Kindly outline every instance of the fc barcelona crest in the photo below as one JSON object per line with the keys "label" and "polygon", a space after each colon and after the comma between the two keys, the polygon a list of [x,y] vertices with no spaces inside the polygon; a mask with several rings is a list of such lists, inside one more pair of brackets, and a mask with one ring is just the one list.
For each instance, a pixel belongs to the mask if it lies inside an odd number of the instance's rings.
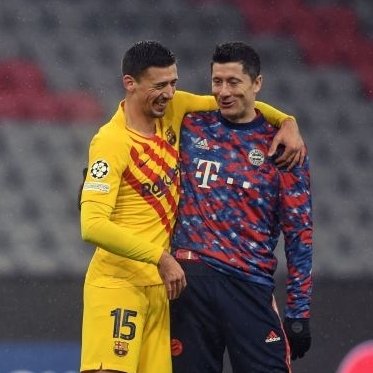
{"label": "fc barcelona crest", "polygon": [[176,134],[172,127],[170,126],[166,131],[167,142],[171,145],[175,145],[176,141]]}
{"label": "fc barcelona crest", "polygon": [[128,344],[127,342],[119,341],[115,341],[114,344],[114,349],[113,347],[114,354],[120,357],[126,356],[128,352]]}

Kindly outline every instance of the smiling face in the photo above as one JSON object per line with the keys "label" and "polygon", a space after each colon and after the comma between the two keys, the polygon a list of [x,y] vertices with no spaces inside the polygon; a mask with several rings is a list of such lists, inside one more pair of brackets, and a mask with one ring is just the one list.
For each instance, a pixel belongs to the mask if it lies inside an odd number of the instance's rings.
{"label": "smiling face", "polygon": [[262,78],[260,74],[253,80],[250,75],[244,72],[242,63],[238,62],[216,63],[212,63],[212,93],[216,100],[221,112],[224,117],[232,122],[241,123],[249,122],[255,118],[256,114],[254,108],[256,95],[260,90],[262,82]]}
{"label": "smiling face", "polygon": [[176,63],[172,65],[167,67],[150,67],[143,72],[140,77],[136,79],[129,75],[125,75],[123,79],[127,92],[131,97],[131,102],[133,102],[146,118],[160,118],[164,116],[168,103],[172,99],[176,89],[176,83],[178,79]]}

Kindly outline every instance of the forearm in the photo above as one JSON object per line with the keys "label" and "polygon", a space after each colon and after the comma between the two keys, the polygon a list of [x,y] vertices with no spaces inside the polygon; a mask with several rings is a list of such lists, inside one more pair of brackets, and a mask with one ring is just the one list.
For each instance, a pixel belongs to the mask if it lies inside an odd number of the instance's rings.
{"label": "forearm", "polygon": [[[287,286],[287,303],[285,309],[285,317],[292,318],[310,318],[310,309],[312,290],[312,237],[313,231],[310,210],[310,201],[304,198],[301,198],[302,203],[295,208],[296,204],[290,204],[286,217],[283,219],[285,223],[283,227],[288,274],[286,288]],[[289,212],[293,209],[294,213]]]}
{"label": "forearm", "polygon": [[114,254],[131,259],[154,264],[157,264],[163,252],[164,248],[147,241],[143,241],[136,237],[131,230],[120,226],[109,220],[111,208],[104,204],[87,201],[82,204],[81,211],[81,232],[83,240],[94,244]]}
{"label": "forearm", "polygon": [[312,210],[312,205],[310,187],[309,160],[307,159],[303,166],[297,166],[291,172],[285,171],[280,171],[280,218],[285,244],[285,250],[288,270],[287,287],[287,291],[288,297],[285,312],[285,316],[289,318],[308,318],[310,315],[310,310],[312,287],[312,239],[313,233]]}
{"label": "forearm", "polygon": [[214,97],[210,95],[198,95],[183,91],[177,91],[173,99],[174,103],[178,108],[183,107],[184,109],[184,114],[190,112],[205,111],[209,111],[218,109],[217,103]]}
{"label": "forearm", "polygon": [[[290,318],[310,318],[310,312],[312,292],[312,247],[305,245],[300,245],[294,253],[290,253],[287,255],[288,263],[288,274],[286,286],[287,294],[287,300],[285,308],[285,317]],[[294,258],[291,257],[292,254]]]}

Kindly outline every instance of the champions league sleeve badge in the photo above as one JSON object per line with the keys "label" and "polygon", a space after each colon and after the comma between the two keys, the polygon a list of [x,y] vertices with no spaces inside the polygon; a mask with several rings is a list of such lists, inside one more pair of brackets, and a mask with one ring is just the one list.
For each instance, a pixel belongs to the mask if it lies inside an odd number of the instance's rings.
{"label": "champions league sleeve badge", "polygon": [[249,152],[248,157],[248,159],[251,164],[255,166],[259,166],[263,164],[265,159],[264,153],[261,150],[257,149],[253,149]]}
{"label": "champions league sleeve badge", "polygon": [[108,175],[109,171],[109,167],[108,163],[104,160],[96,160],[98,161],[94,162],[90,170],[90,174],[92,178],[97,179],[102,179]]}

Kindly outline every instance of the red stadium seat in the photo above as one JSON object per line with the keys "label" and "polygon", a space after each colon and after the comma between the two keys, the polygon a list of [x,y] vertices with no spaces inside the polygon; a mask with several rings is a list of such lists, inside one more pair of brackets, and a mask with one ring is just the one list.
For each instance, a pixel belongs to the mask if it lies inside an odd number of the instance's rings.
{"label": "red stadium seat", "polygon": [[305,59],[310,65],[339,65],[351,67],[357,71],[362,80],[362,84],[371,98],[372,74],[368,71],[373,65],[373,43],[364,39],[358,28],[358,19],[353,10],[345,6],[308,6],[303,0],[232,0],[246,18],[248,27],[253,33],[285,34],[294,37],[298,42]]}
{"label": "red stadium seat", "polygon": [[359,75],[361,81],[365,96],[368,98],[373,99],[373,82],[372,67],[372,63],[373,61],[364,61],[364,60],[356,67],[357,69],[358,77]]}
{"label": "red stadium seat", "polygon": [[19,60],[18,59],[5,61],[0,63],[0,92],[16,92],[31,91],[38,94],[44,93],[46,90],[46,85],[43,73],[38,66],[29,61]]}
{"label": "red stadium seat", "polygon": [[0,93],[0,117],[24,121],[29,120],[33,120],[54,121],[58,120],[58,102],[54,96],[49,94],[41,95],[34,95],[21,92],[14,93]]}
{"label": "red stadium seat", "polygon": [[88,93],[76,91],[76,92],[59,93],[57,97],[59,104],[59,120],[82,122],[95,122],[101,119],[103,114],[103,110],[97,99]]}
{"label": "red stadium seat", "polygon": [[54,95],[49,93],[49,94],[36,95],[33,98],[28,109],[27,118],[32,118],[32,119],[40,121],[40,120],[50,122],[54,122],[59,120],[59,103],[57,97]]}
{"label": "red stadium seat", "polygon": [[18,114],[18,105],[15,99],[13,94],[6,92],[4,92],[0,90],[0,117],[5,118],[12,118],[16,119]]}
{"label": "red stadium seat", "polygon": [[44,76],[38,66],[31,62],[27,61],[14,59],[6,61],[0,62],[0,117],[12,119],[25,120],[62,121],[92,121],[101,120],[103,113],[102,108],[94,97],[84,92],[79,92],[57,93],[48,90]]}

